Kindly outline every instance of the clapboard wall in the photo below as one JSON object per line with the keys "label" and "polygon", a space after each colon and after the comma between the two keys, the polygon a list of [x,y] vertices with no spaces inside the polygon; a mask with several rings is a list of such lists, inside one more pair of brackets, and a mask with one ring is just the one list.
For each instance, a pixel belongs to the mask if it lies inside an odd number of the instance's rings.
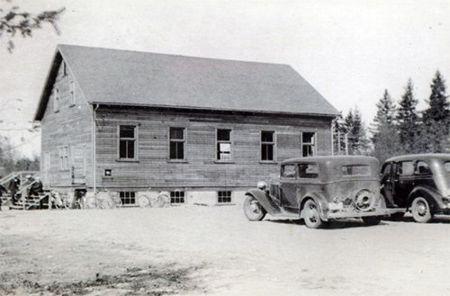
{"label": "clapboard wall", "polygon": [[[162,109],[100,106],[96,112],[96,162],[97,184],[99,189],[125,190],[166,189],[196,189],[245,188],[254,187],[258,180],[267,180],[278,177],[280,161],[288,158],[301,156],[301,132],[316,132],[316,155],[327,155],[331,153],[331,117],[321,117],[277,115],[262,115],[205,111],[185,111],[170,109]],[[118,160],[118,125],[138,125],[138,159],[134,161]],[[173,162],[169,160],[169,127],[182,127],[186,128],[185,162]],[[232,129],[232,161],[228,163],[217,163],[216,158],[216,132],[217,128]],[[274,131],[276,135],[276,160],[272,163],[261,163],[260,158],[260,134],[262,130]],[[111,170],[111,176],[105,176],[105,170]]]}

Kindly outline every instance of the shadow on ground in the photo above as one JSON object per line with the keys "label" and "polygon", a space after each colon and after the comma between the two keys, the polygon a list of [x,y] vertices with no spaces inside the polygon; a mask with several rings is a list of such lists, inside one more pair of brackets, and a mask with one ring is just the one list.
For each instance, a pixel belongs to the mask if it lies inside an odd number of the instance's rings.
{"label": "shadow on ground", "polygon": [[[364,224],[361,220],[357,219],[348,219],[344,220],[336,220],[325,223],[323,227],[320,229],[330,230],[335,229],[356,228],[361,227],[365,227],[384,226],[388,224],[381,222],[379,223],[381,224],[371,226],[369,225]],[[293,224],[300,225],[306,227],[304,221],[302,220],[291,220],[285,219],[287,220],[277,219],[266,219],[265,221],[271,222],[274,223],[289,224]]]}
{"label": "shadow on ground", "polygon": [[90,294],[101,295],[166,295],[183,294],[194,291],[199,291],[206,292],[205,288],[201,287],[202,283],[195,277],[195,273],[205,266],[199,266],[184,268],[172,264],[157,267],[153,266],[149,266],[144,268],[137,267],[127,268],[125,272],[117,275],[104,275],[97,273],[96,277],[88,280],[75,282],[55,282],[48,284],[44,284],[27,280],[18,280],[14,282],[8,281],[5,283],[0,277],[0,295],[29,295],[33,294],[40,295],[86,295]]}

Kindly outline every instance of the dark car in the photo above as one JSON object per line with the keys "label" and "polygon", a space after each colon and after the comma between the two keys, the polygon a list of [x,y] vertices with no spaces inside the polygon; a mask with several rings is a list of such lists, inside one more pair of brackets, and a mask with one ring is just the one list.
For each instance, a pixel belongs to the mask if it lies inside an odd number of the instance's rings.
{"label": "dark car", "polygon": [[363,156],[326,156],[322,157],[307,157],[287,160],[281,163],[280,174],[280,180],[269,186],[264,182],[259,182],[257,188],[247,192],[244,204],[244,213],[250,221],[258,221],[263,219],[267,213],[274,216],[298,219],[304,219],[306,226],[310,228],[319,228],[324,222],[334,219],[356,217],[361,217],[366,224],[374,225],[379,223],[382,216],[399,211],[398,209],[387,209],[380,193],[379,170],[379,162],[375,158]]}
{"label": "dark car", "polygon": [[413,217],[416,222],[426,223],[432,219],[433,215],[441,213],[450,214],[450,154],[417,154],[415,155],[404,155],[391,158],[385,161],[382,167],[381,174],[381,192],[385,197],[389,208],[390,207],[406,208],[398,217],[402,216],[407,211],[411,211]]}

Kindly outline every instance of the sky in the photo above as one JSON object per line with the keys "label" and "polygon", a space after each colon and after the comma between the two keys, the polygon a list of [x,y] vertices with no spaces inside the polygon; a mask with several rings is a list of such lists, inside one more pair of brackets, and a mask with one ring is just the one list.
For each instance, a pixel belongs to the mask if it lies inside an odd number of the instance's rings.
{"label": "sky", "polygon": [[[426,108],[425,100],[429,97],[431,80],[438,68],[446,79],[450,78],[450,1],[438,0],[389,0],[383,1],[337,0],[289,1],[163,0],[59,0],[13,0],[21,9],[33,12],[49,9],[67,8],[59,24],[61,34],[57,35],[51,26],[36,32],[32,39],[18,39],[13,54],[7,53],[5,40],[0,39],[0,133],[11,137],[16,152],[31,156],[40,154],[39,133],[25,131],[30,126],[57,44],[61,43],[214,58],[243,60],[289,64],[307,80],[334,106],[345,113],[351,108],[359,108],[366,124],[370,124],[376,111],[375,105],[387,88],[394,99],[399,100],[409,77],[414,82],[416,98],[420,100],[419,109]],[[7,4],[0,0],[0,7]]]}

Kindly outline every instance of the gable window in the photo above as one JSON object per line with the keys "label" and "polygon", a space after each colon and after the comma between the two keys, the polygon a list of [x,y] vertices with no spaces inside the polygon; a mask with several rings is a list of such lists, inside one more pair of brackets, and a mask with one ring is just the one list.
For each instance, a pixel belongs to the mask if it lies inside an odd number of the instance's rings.
{"label": "gable window", "polygon": [[185,192],[183,191],[177,191],[179,190],[170,192],[170,200],[171,204],[180,204],[185,202]]}
{"label": "gable window", "polygon": [[218,203],[220,204],[227,203],[231,203],[232,199],[231,198],[232,192],[230,191],[219,191],[217,192],[218,196]]}
{"label": "gable window", "polygon": [[63,146],[59,147],[59,156],[60,170],[69,170],[69,165],[70,167],[69,160],[69,146],[65,145],[67,146]]}
{"label": "gable window", "polygon": [[315,133],[309,132],[306,132],[302,133],[302,156],[304,157],[313,156],[315,153]]}
{"label": "gable window", "polygon": [[231,129],[218,129],[216,138],[217,142],[217,160],[226,161],[230,161],[232,158],[231,148],[232,144],[231,139]]}
{"label": "gable window", "polygon": [[52,92],[53,104],[53,110],[54,112],[58,112],[59,110],[59,90],[57,88],[53,88]]}
{"label": "gable window", "polygon": [[137,160],[137,126],[133,125],[119,125],[119,159],[128,160]]}
{"label": "gable window", "polygon": [[169,158],[172,160],[184,160],[185,140],[185,128],[177,127],[171,127],[169,133]]}
{"label": "gable window", "polygon": [[261,131],[261,161],[274,161],[275,140],[275,135],[274,131]]}
{"label": "gable window", "polygon": [[74,106],[76,104],[75,91],[75,84],[73,80],[72,79],[69,83],[70,91],[70,106]]}
{"label": "gable window", "polygon": [[121,191],[123,192],[119,192],[119,195],[122,202],[122,205],[134,205],[136,202],[135,196],[135,192],[125,191]]}

